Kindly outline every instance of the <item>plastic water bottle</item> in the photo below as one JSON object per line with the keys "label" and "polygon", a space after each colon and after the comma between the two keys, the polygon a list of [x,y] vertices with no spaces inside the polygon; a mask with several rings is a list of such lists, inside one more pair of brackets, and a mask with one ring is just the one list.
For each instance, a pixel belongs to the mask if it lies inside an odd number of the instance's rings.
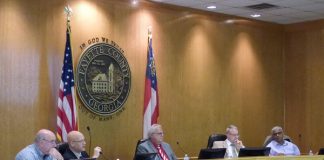
{"label": "plastic water bottle", "polygon": [[311,156],[313,156],[314,155],[311,149],[309,152],[310,157]]}
{"label": "plastic water bottle", "polygon": [[189,156],[186,154],[185,155],[183,160],[190,160]]}

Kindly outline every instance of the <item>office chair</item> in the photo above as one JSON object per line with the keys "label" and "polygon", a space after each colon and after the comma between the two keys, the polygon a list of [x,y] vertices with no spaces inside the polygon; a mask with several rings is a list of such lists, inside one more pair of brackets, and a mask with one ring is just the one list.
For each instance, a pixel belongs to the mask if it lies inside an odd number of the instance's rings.
{"label": "office chair", "polygon": [[145,158],[144,157],[144,155],[143,157],[141,153],[141,155],[137,154],[137,150],[139,145],[147,141],[149,139],[142,139],[138,140],[138,141],[136,145],[134,155],[133,160],[144,159],[147,159]]}
{"label": "office chair", "polygon": [[66,142],[65,142],[58,144],[56,147],[56,148],[59,152],[62,156],[63,155],[69,147],[68,143]]}
{"label": "office chair", "polygon": [[225,141],[227,138],[227,136],[223,134],[212,134],[211,136],[210,134],[207,145],[207,149],[211,149],[213,145],[214,141]]}

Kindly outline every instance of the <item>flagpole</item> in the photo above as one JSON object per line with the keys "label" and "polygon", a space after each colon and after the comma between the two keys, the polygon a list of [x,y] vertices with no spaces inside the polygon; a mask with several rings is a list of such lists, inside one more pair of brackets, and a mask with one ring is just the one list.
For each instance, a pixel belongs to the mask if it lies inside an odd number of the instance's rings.
{"label": "flagpole", "polygon": [[[65,6],[64,10],[66,15],[67,23],[67,28],[70,35],[70,40],[71,54],[73,53],[72,50],[73,50],[72,47],[71,32],[71,28],[70,23],[73,12],[72,8],[68,5],[66,6]],[[76,106],[77,104],[77,98],[75,98],[75,106],[77,117],[79,117],[78,107]],[[77,125],[76,127],[78,131],[79,129],[79,118],[77,118]],[[75,87],[73,91],[75,95],[76,92],[75,89],[76,91]],[[72,60],[72,66],[73,64],[73,58]],[[75,75],[73,78],[75,79]],[[76,95],[73,96],[76,97]]]}
{"label": "flagpole", "polygon": [[148,40],[152,39],[152,26],[148,26]]}
{"label": "flagpole", "polygon": [[72,8],[68,5],[66,7],[65,5],[64,11],[66,15],[67,22],[67,26],[69,33],[71,31],[70,28],[70,20],[72,16],[73,10],[72,12]]}

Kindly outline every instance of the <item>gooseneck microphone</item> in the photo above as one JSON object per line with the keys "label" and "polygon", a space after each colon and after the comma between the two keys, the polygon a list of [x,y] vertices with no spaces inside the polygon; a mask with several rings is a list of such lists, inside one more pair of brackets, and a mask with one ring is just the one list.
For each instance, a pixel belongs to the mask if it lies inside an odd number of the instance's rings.
{"label": "gooseneck microphone", "polygon": [[109,160],[103,153],[102,151],[98,152],[101,154],[99,155],[102,155],[105,160]]}
{"label": "gooseneck microphone", "polygon": [[88,126],[85,128],[88,130],[89,136],[89,144],[88,148],[89,152],[89,155],[91,155],[91,140],[92,140],[90,127]]}
{"label": "gooseneck microphone", "polygon": [[181,146],[178,140],[176,143],[180,149],[183,153],[185,156],[186,154],[186,153]]}

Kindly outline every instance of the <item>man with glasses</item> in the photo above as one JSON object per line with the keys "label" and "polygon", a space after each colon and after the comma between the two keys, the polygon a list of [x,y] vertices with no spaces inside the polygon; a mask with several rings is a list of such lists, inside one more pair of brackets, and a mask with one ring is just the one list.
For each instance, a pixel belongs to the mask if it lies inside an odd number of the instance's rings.
{"label": "man with glasses", "polygon": [[15,159],[18,160],[63,160],[63,158],[61,155],[54,147],[56,147],[56,138],[54,133],[53,132],[46,129],[42,129],[37,132],[37,133],[33,144],[29,145],[23,149],[17,154]]}
{"label": "man with glasses", "polygon": [[274,126],[271,131],[272,135],[272,139],[274,139],[266,146],[271,148],[269,156],[289,155],[300,155],[300,152],[297,146],[294,144],[288,141],[284,140],[284,133],[282,127],[278,126]]}
{"label": "man with glasses", "polygon": [[[86,153],[85,148],[86,143],[85,140],[84,136],[81,132],[77,131],[71,131],[70,133],[69,131],[67,138],[69,147],[67,149],[65,153],[63,153],[64,160],[77,159],[89,158],[89,155]],[[101,149],[100,147],[96,147],[95,146],[94,151],[92,158],[98,158],[100,155]]]}
{"label": "man with glasses", "polygon": [[238,157],[239,150],[242,148],[244,148],[244,146],[241,140],[239,140],[239,135],[237,126],[231,125],[227,127],[226,132],[227,139],[224,141],[215,141],[212,148],[226,148],[226,151],[225,158],[233,158]]}
{"label": "man with glasses", "polygon": [[144,142],[140,144],[137,148],[136,154],[156,153],[157,153],[157,156],[155,158],[155,160],[177,160],[177,159],[169,144],[164,142],[163,140],[164,134],[162,128],[162,126],[158,124],[154,124],[149,128],[148,132],[148,136],[149,138]]}

